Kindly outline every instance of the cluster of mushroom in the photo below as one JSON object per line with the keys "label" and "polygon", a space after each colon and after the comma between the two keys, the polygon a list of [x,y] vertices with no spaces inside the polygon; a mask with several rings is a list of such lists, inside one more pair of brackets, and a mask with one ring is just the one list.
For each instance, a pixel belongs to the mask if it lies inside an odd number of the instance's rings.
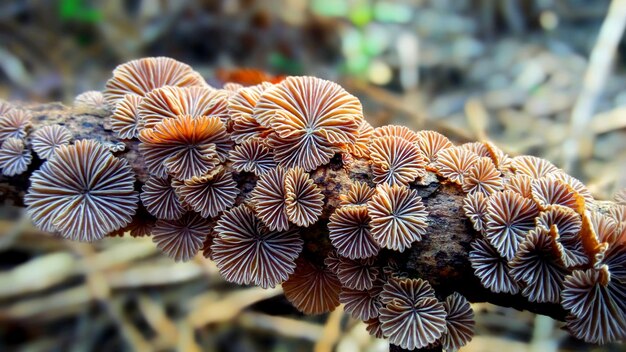
{"label": "cluster of mushroom", "polygon": [[626,235],[626,205],[618,202],[604,214],[598,210],[590,193],[582,183],[543,159],[530,156],[508,157],[488,143],[472,143],[459,147],[447,149],[436,158],[438,164],[451,166],[449,170],[440,169],[440,173],[460,185],[467,194],[463,207],[473,226],[482,236],[473,240],[470,260],[476,275],[485,287],[496,293],[520,294],[531,302],[560,304],[568,312],[567,327],[573,335],[588,342],[601,344],[626,339]]}
{"label": "cluster of mushroom", "polygon": [[[116,67],[102,97],[93,92],[80,98],[80,103],[105,105],[113,110],[109,124],[118,137],[141,156],[142,175],[139,183],[128,161],[97,141],[61,139],[56,134],[39,132],[61,126],[44,127],[32,134],[47,136],[48,160],[31,176],[31,186],[24,200],[37,227],[72,240],[91,241],[128,232],[133,236],[151,235],[159,249],[175,260],[189,260],[200,251],[214,261],[226,281],[266,288],[282,284],[286,297],[298,310],[311,315],[331,311],[343,302],[349,315],[366,322],[370,333],[407,349],[441,346],[450,351],[465,345],[473,336],[473,313],[467,300],[457,293],[442,298],[425,279],[409,278],[393,259],[393,252],[403,252],[428,234],[429,214],[416,189],[416,183],[437,173],[443,182],[458,184],[467,194],[465,210],[476,230],[484,235],[473,243],[471,262],[484,285],[495,292],[518,293],[535,302],[561,302],[572,314],[568,324],[574,334],[588,341],[605,342],[621,339],[624,333],[623,285],[624,265],[624,208],[617,208],[611,217],[586,211],[593,200],[583,185],[544,160],[526,156],[510,158],[490,143],[470,143],[455,147],[445,136],[433,131],[414,132],[403,126],[372,127],[363,117],[360,101],[335,83],[312,77],[287,77],[280,82],[245,86],[227,82],[222,90],[209,86],[193,68],[172,59],[159,57],[135,60]],[[358,160],[366,162],[369,178],[351,181],[349,190],[334,203],[332,191],[315,180],[314,174],[337,158],[345,166]],[[596,318],[610,327],[590,332]]]}

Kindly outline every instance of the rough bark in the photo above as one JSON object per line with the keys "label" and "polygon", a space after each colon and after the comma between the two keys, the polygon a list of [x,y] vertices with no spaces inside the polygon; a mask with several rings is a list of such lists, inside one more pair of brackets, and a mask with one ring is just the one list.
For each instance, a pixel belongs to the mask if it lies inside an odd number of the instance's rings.
{"label": "rough bark", "polygon": [[[462,204],[464,195],[458,186],[445,182],[432,173],[412,186],[421,195],[429,213],[429,228],[428,233],[421,242],[415,243],[411,249],[401,254],[393,253],[396,258],[402,258],[404,269],[412,276],[428,280],[436,290],[441,299],[456,290],[472,302],[486,302],[545,315],[563,321],[567,313],[557,304],[543,304],[529,303],[522,295],[513,296],[493,293],[483,287],[473,273],[469,260],[470,242],[477,234],[462,212]],[[109,128],[108,117],[111,113],[105,110],[89,109],[78,110],[56,103],[47,104],[22,106],[33,113],[33,130],[44,125],[58,123],[64,125],[72,131],[75,139],[92,138],[114,147],[123,143],[126,150],[115,152],[117,156],[128,159],[135,171],[140,182],[145,181],[147,177],[144,170],[142,159],[138,152],[138,141],[119,140]],[[372,183],[368,163],[363,160],[342,159],[338,155],[329,165],[321,167],[312,173],[313,180],[321,187],[326,198],[325,210],[323,217],[327,218],[338,204],[339,195],[346,192],[351,181],[356,180]],[[23,206],[22,200],[29,184],[28,179],[31,173],[41,165],[41,161],[35,155],[33,163],[27,172],[16,177],[8,177],[0,176],[0,204]],[[240,201],[245,200],[254,185],[254,179],[243,178],[238,180],[243,194]],[[605,212],[610,203],[599,202],[598,207]]]}

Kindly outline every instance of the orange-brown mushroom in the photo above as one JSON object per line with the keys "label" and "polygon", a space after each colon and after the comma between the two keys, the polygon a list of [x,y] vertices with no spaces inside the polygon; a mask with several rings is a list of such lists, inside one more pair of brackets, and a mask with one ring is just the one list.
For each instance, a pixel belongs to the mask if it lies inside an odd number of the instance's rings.
{"label": "orange-brown mushroom", "polygon": [[175,118],[181,115],[188,115],[194,117],[206,116],[219,117],[225,125],[229,117],[227,110],[227,94],[223,91],[200,86],[188,87],[165,86],[160,88],[155,89],[148,93],[143,98],[137,108],[137,112],[141,121],[141,128],[153,128],[158,124],[165,119]]}
{"label": "orange-brown mushroom", "polygon": [[182,180],[197,176],[201,176],[212,170],[221,160],[225,160],[232,144],[221,120],[217,117],[201,117],[195,118],[188,115],[182,115],[176,118],[164,120],[152,129],[143,129],[140,133],[139,138],[141,142],[139,149],[145,155],[147,169],[156,176],[163,177],[168,174],[178,179]]}
{"label": "orange-brown mushroom", "polygon": [[301,258],[296,261],[297,265],[295,271],[286,282],[282,285],[286,298],[300,311],[306,314],[321,314],[329,312],[333,310],[340,304],[339,300],[339,296],[341,285],[336,275],[327,268],[317,266]]}

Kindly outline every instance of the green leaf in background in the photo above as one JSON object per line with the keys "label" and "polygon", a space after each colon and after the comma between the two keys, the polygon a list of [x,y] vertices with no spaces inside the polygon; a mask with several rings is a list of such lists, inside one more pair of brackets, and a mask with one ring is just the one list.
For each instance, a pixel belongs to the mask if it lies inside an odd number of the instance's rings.
{"label": "green leaf in background", "polygon": [[364,26],[371,22],[373,18],[373,14],[371,5],[369,0],[360,0],[353,4],[350,10],[348,17],[353,24],[358,27]]}
{"label": "green leaf in background", "polygon": [[349,7],[347,0],[313,0],[311,7],[314,13],[322,16],[343,17],[347,16]]}
{"label": "green leaf in background", "polygon": [[84,0],[61,0],[59,9],[61,20],[75,20],[83,22],[88,22],[92,23],[101,21],[102,17],[102,13],[99,10],[88,7],[84,2]]}
{"label": "green leaf in background", "polygon": [[408,23],[412,19],[413,13],[413,8],[408,4],[386,1],[380,1],[375,4],[373,12],[375,20],[382,22],[391,23]]}
{"label": "green leaf in background", "polygon": [[389,47],[390,43],[390,35],[386,27],[375,23],[372,23],[364,29],[362,48],[363,52],[369,56],[377,56],[383,53]]}
{"label": "green leaf in background", "polygon": [[302,64],[285,56],[278,52],[272,52],[269,56],[269,63],[271,67],[276,69],[278,72],[282,72],[291,75],[302,75],[304,71],[304,68]]}

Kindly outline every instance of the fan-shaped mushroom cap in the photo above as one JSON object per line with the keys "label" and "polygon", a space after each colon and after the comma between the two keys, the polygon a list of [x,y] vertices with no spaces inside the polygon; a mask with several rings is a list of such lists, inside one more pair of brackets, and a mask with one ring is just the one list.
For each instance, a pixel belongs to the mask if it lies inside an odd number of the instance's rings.
{"label": "fan-shaped mushroom cap", "polygon": [[229,158],[232,162],[232,168],[237,171],[242,172],[244,171],[253,173],[257,175],[261,175],[275,168],[277,165],[272,156],[271,150],[258,139],[246,139],[242,144],[236,146],[229,154]]}
{"label": "fan-shaped mushroom cap", "polygon": [[25,110],[14,108],[0,116],[0,143],[9,138],[25,139],[28,130],[31,126],[31,114]]}
{"label": "fan-shaped mushroom cap", "polygon": [[249,139],[266,136],[271,130],[267,127],[261,126],[257,121],[253,115],[253,111],[263,92],[273,85],[269,83],[264,83],[253,86],[240,88],[228,100],[228,111],[232,120],[232,133],[231,137],[236,143],[241,143]]}
{"label": "fan-shaped mushroom cap", "polygon": [[512,191],[505,191],[492,194],[489,198],[487,207],[485,236],[498,252],[508,260],[513,258],[520,243],[529,231],[535,227],[534,219],[539,213],[537,207],[533,201],[527,199]]}
{"label": "fan-shaped mushroom cap", "polygon": [[311,225],[317,221],[322,212],[323,201],[324,197],[319,189],[313,182],[309,175],[300,167],[289,169],[285,176],[285,181],[284,185],[285,191],[285,210],[290,221],[298,226],[307,227]]}
{"label": "fan-shaped mushroom cap", "polygon": [[620,190],[614,195],[614,200],[618,203],[622,205],[626,205],[626,188],[624,188]]}
{"label": "fan-shaped mushroom cap", "polygon": [[423,203],[417,192],[401,186],[382,184],[376,188],[377,192],[367,204],[370,217],[371,233],[375,241],[382,247],[402,252],[414,242],[421,240],[422,236],[426,234],[428,214]]}
{"label": "fan-shaped mushroom cap", "polygon": [[582,240],[579,235],[582,225],[581,216],[570,208],[559,206],[551,206],[548,210],[541,212],[539,216],[535,219],[536,225],[544,231],[550,231],[552,226],[556,226],[556,230],[558,234],[557,243],[562,253],[561,259],[566,267],[573,267],[585,265],[589,262],[587,255],[584,249]]}
{"label": "fan-shaped mushroom cap", "polygon": [[152,239],[159,249],[176,261],[187,261],[193,258],[200,249],[206,236],[211,230],[211,223],[206,219],[202,218],[199,214],[192,212],[188,212],[179,219],[175,220],[165,220],[161,219],[157,221],[155,226],[152,231]]}
{"label": "fan-shaped mushroom cap", "polygon": [[496,293],[502,293],[517,294],[519,291],[518,283],[511,278],[507,261],[484,239],[477,239],[472,242],[472,249],[469,254],[470,262],[475,274],[480,280],[483,286]]}
{"label": "fan-shaped mushroom cap", "polygon": [[437,158],[434,166],[439,174],[453,182],[462,185],[464,181],[464,178],[468,172],[475,164],[479,160],[479,156],[470,150],[460,147],[452,147],[444,149],[437,153]]}
{"label": "fan-shaped mushroom cap", "polygon": [[206,86],[204,79],[188,65],[167,57],[150,57],[130,61],[121,65],[117,66],[113,72],[113,77],[107,81],[104,96],[108,103],[116,103],[124,97],[124,95],[130,93],[142,96],[156,88],[167,86],[177,86],[181,87],[190,86]]}
{"label": "fan-shaped mushroom cap", "polygon": [[509,263],[511,269],[510,274],[516,281],[525,283],[522,293],[530,302],[547,303],[559,303],[562,283],[567,271],[560,262],[560,252],[556,245],[555,238],[547,231],[541,228],[537,228],[529,233],[520,245],[514,258]]}
{"label": "fan-shaped mushroom cap", "polygon": [[75,107],[80,108],[85,108],[100,109],[102,110],[107,108],[107,103],[102,92],[98,91],[86,91],[76,96],[73,103]]}
{"label": "fan-shaped mushroom cap", "polygon": [[411,143],[417,143],[419,139],[418,135],[407,127],[399,125],[386,125],[379,127],[375,128],[372,135],[372,140],[384,137],[398,137],[403,139]]}
{"label": "fan-shaped mushroom cap", "polygon": [[344,147],[350,154],[355,156],[359,158],[368,158],[368,145],[373,134],[374,128],[370,124],[370,123],[363,119],[360,124],[357,131],[357,140],[353,143],[344,145]]}
{"label": "fan-shaped mushroom cap", "polygon": [[416,145],[403,138],[396,136],[385,136],[373,139],[369,146],[370,157],[372,160],[372,170],[374,177],[374,182],[379,183],[383,183],[403,185],[407,185],[418,177],[424,176],[426,163],[422,153]]}
{"label": "fan-shaped mushroom cap", "polygon": [[406,349],[413,349],[426,347],[439,339],[446,330],[446,312],[442,303],[435,298],[433,290],[426,281],[419,279],[406,279],[396,283],[392,280],[384,285],[381,299],[385,306],[381,308],[379,317],[384,336],[388,337],[391,343]]}
{"label": "fan-shaped mushroom cap", "polygon": [[355,319],[366,320],[378,317],[379,311],[382,305],[378,297],[382,289],[382,285],[374,285],[370,290],[356,290],[348,288],[342,288],[339,298],[340,302],[345,305],[344,309]]}
{"label": "fan-shaped mushroom cap", "polygon": [[532,177],[524,174],[518,174],[512,176],[505,180],[503,189],[515,192],[525,198],[532,199],[532,187],[531,187],[533,179]]}
{"label": "fan-shaped mushroom cap", "polygon": [[303,243],[297,231],[293,230],[283,232],[268,230],[246,205],[241,205],[224,212],[214,229],[216,236],[211,248],[213,259],[221,273],[227,281],[242,284],[254,284],[263,288],[274,287],[288,279],[296,267],[295,261],[302,249]]}
{"label": "fan-shaped mushroom cap", "polygon": [[397,301],[407,304],[414,302],[427,297],[434,297],[435,292],[427,281],[422,279],[404,278],[391,278],[383,285],[383,290],[380,295],[381,302],[385,305],[392,302]]}
{"label": "fan-shaped mushroom cap", "polygon": [[298,310],[306,314],[320,314],[332,311],[340,304],[339,299],[339,293],[341,289],[341,285],[336,275],[326,268],[318,267],[303,259],[298,259],[296,262],[297,266],[294,272],[287,281],[282,284],[285,296]]}
{"label": "fan-shaped mushroom cap", "polygon": [[180,202],[169,177],[163,178],[151,176],[142,187],[142,192],[140,196],[142,203],[150,214],[160,219],[169,220],[176,220],[182,217],[186,212],[186,210]]}
{"label": "fan-shaped mushroom cap", "polygon": [[586,214],[588,214],[592,227],[593,231],[596,235],[599,242],[605,242],[611,244],[616,243],[617,231],[617,224],[614,219],[609,216],[602,214],[598,212],[591,212]]}
{"label": "fan-shaped mushroom cap", "polygon": [[351,289],[360,290],[367,290],[372,288],[377,277],[378,279],[379,271],[375,263],[375,258],[358,259],[340,258],[340,261],[337,272],[337,277],[343,286]]}
{"label": "fan-shaped mushroom cap", "polygon": [[58,232],[65,238],[81,241],[93,241],[102,238],[108,233],[126,226],[131,220],[137,208],[138,196],[134,189],[134,174],[127,161],[113,156],[105,147],[93,140],[78,140],[74,145],[58,147],[55,155],[31,176],[31,186],[24,198],[28,213],[37,227],[47,232]]}
{"label": "fan-shaped mushroom cap", "polygon": [[441,339],[442,348],[448,351],[455,351],[464,346],[473,338],[475,324],[473,311],[467,299],[455,291],[452,295],[448,296],[443,304],[447,314],[446,321],[446,330]]}
{"label": "fan-shaped mushroom cap", "polygon": [[485,231],[485,220],[487,209],[487,198],[484,193],[479,192],[475,192],[466,196],[463,201],[463,210],[465,214],[469,219],[473,226],[476,231]]}
{"label": "fan-shaped mushroom cap", "polygon": [[484,141],[483,143],[485,147],[488,151],[489,155],[497,169],[501,171],[509,169],[510,165],[511,165],[512,159],[500,149],[493,143],[489,141]]}
{"label": "fan-shaped mushroom cap", "polygon": [[231,173],[220,167],[207,175],[201,176],[195,176],[182,182],[177,183],[176,187],[176,191],[181,201],[189,206],[203,217],[215,217],[221,212],[233,206],[239,191]]}
{"label": "fan-shaped mushroom cap", "polygon": [[554,172],[547,176],[547,178],[560,180],[569,186],[577,193],[584,198],[585,202],[586,203],[590,204],[594,202],[594,198],[588,188],[579,180],[560,170],[555,172]]}
{"label": "fan-shaped mushroom cap", "polygon": [[609,210],[609,213],[612,218],[616,222],[617,226],[617,232],[616,230],[617,236],[617,242],[626,245],[626,205],[616,204]]}
{"label": "fan-shaped mushroom cap", "polygon": [[[593,218],[597,215],[595,212],[585,211],[582,215],[582,223],[581,230],[579,234],[580,239],[582,242],[584,250],[588,255],[594,267],[598,268],[604,259],[608,245],[607,243],[601,243],[598,231],[605,233],[602,229],[603,222],[598,222],[600,218]],[[608,221],[603,223],[608,224]]]}
{"label": "fan-shaped mushroom cap", "polygon": [[226,132],[224,124],[218,117],[202,117],[194,118],[188,115],[182,115],[176,118],[164,120],[153,129],[143,129],[140,133],[140,151],[144,153],[148,170],[157,176],[163,177],[167,174],[182,180],[197,176],[201,176],[212,170],[220,161],[225,159],[232,144]]}
{"label": "fan-shaped mushroom cap", "polygon": [[329,269],[330,271],[336,275],[338,271],[339,265],[341,261],[341,258],[336,251],[330,251],[324,259],[324,263],[325,267]]}
{"label": "fan-shaped mushroom cap", "polygon": [[552,205],[558,205],[568,207],[580,213],[584,212],[585,206],[585,199],[577,193],[573,188],[562,181],[557,179],[547,177],[543,177],[532,181],[531,186],[532,197],[543,211]]}
{"label": "fan-shaped mushroom cap", "polygon": [[442,150],[448,148],[453,147],[453,145],[448,138],[441,134],[437,132],[428,130],[424,130],[417,133],[418,139],[417,143],[423,154],[425,158],[428,163],[432,163],[436,161],[438,152]]}
{"label": "fan-shaped mushroom cap", "polygon": [[55,153],[55,149],[60,146],[69,144],[72,138],[72,135],[68,129],[59,125],[52,125],[48,126],[45,126],[38,129],[33,133],[31,142],[33,150],[43,159],[50,159]]}
{"label": "fan-shaped mushroom cap", "polygon": [[461,148],[471,151],[480,157],[486,157],[490,158],[491,154],[488,148],[481,142],[468,142],[458,146]]}
{"label": "fan-shaped mushroom cap", "polygon": [[624,305],[624,285],[613,279],[606,265],[597,269],[577,270],[573,271],[571,275],[566,276],[562,293],[562,306],[571,313],[567,320],[567,327],[573,335],[587,342],[602,344],[618,341],[626,337],[626,311]]}
{"label": "fan-shaped mushroom cap", "polygon": [[310,171],[321,165],[328,163],[337,150],[343,145],[355,143],[358,135],[358,129],[363,117],[361,104],[358,99],[348,93],[336,83],[312,77],[289,77],[280,83],[268,89],[264,92],[254,108],[254,116],[260,124],[274,130],[269,139],[270,146],[274,148],[276,161],[286,167],[300,166],[306,171]]}
{"label": "fan-shaped mushroom cap", "polygon": [[155,225],[157,219],[152,216],[145,208],[143,205],[139,204],[138,208],[130,223],[125,227],[123,232],[129,232],[132,237],[139,237],[150,236]]}
{"label": "fan-shaped mushroom cap", "polygon": [[111,127],[118,137],[124,139],[129,139],[138,137],[139,132],[140,118],[138,114],[138,108],[143,98],[141,96],[134,94],[126,94],[123,98],[117,105],[113,114],[111,117]]}
{"label": "fan-shaped mushroom cap", "polygon": [[481,192],[488,195],[501,190],[503,188],[501,174],[496,168],[491,159],[486,157],[481,157],[474,166],[471,167],[464,178],[462,186],[464,192],[469,193]]}
{"label": "fan-shaped mushroom cap", "polygon": [[206,86],[185,87],[165,86],[153,90],[145,95],[138,107],[139,118],[141,118],[142,128],[153,128],[165,119],[175,118],[181,115],[188,115],[194,117],[206,116],[219,117],[225,125],[229,117],[227,110],[227,94],[223,91],[210,88]]}
{"label": "fan-shaped mushroom cap", "polygon": [[356,206],[361,205],[366,205],[367,203],[376,192],[376,190],[368,186],[365,182],[355,181],[350,183],[350,187],[346,194],[340,194],[340,206],[348,206],[352,205]]}
{"label": "fan-shaped mushroom cap", "polygon": [[547,160],[536,157],[534,156],[524,155],[522,156],[517,156],[512,159],[511,164],[512,169],[518,174],[524,174],[536,179],[544,177],[555,172],[559,172],[559,169]]}
{"label": "fan-shaped mushroom cap", "polygon": [[239,89],[246,87],[245,86],[239,83],[231,82],[227,82],[223,84],[223,89],[227,91],[232,93],[236,93]]}
{"label": "fan-shaped mushroom cap", "polygon": [[263,221],[268,228],[272,230],[283,231],[289,228],[288,217],[285,208],[285,193],[284,186],[285,182],[286,170],[279,166],[260,176],[255,187],[251,193],[251,199],[255,206],[256,215]]}
{"label": "fan-shaped mushroom cap", "polygon": [[337,209],[330,217],[330,221],[328,225],[330,241],[337,250],[338,254],[351,259],[360,259],[374,256],[379,253],[380,247],[372,237],[370,231],[370,219],[366,206],[363,205],[359,206],[344,206]]}
{"label": "fan-shaped mushroom cap", "polygon": [[6,176],[13,176],[18,175],[26,171],[32,160],[32,156],[30,150],[26,148],[23,141],[17,138],[7,138],[2,144],[0,148],[0,169],[2,170],[2,174]]}
{"label": "fan-shaped mushroom cap", "polygon": [[380,339],[384,338],[384,337],[380,321],[378,317],[374,317],[376,318],[369,319],[363,322],[366,324],[366,329],[370,335]]}

